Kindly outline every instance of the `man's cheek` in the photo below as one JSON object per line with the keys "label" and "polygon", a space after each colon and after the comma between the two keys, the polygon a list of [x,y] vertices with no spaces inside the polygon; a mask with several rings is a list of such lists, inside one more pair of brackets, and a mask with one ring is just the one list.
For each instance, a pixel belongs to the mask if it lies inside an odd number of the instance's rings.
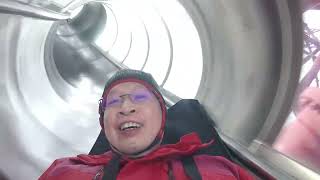
{"label": "man's cheek", "polygon": [[298,118],[299,119],[307,123],[308,124],[312,124],[314,126],[320,126],[320,116],[319,112],[311,108],[308,107],[306,108],[302,111],[299,113]]}

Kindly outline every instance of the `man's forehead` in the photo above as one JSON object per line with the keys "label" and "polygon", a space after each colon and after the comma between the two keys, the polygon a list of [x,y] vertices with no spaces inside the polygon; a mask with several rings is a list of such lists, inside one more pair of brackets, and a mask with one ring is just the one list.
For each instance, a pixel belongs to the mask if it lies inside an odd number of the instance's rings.
{"label": "man's forehead", "polygon": [[147,90],[148,92],[148,89],[143,85],[139,83],[133,82],[126,82],[118,84],[113,87],[112,88],[108,94],[108,96],[115,94],[121,94],[130,92],[142,89],[143,90]]}

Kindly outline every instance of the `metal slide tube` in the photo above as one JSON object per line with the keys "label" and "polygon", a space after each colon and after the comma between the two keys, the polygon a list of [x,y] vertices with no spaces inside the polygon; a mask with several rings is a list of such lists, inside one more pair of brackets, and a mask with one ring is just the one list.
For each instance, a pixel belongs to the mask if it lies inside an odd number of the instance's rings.
{"label": "metal slide tube", "polygon": [[[68,26],[67,21],[56,22],[46,20],[67,20],[69,15],[54,12],[9,0],[0,0],[0,11],[7,14],[0,13],[0,118],[1,122],[0,131],[0,170],[12,179],[36,179],[54,159],[89,152],[100,131],[98,120],[97,105],[108,73],[117,69],[121,61],[117,61],[92,44],[96,36],[90,36],[89,40],[84,40],[88,31],[93,30],[96,25],[103,29],[103,21],[82,22],[87,31],[81,31],[75,26]],[[197,97],[215,121],[221,131],[233,140],[248,148],[255,139],[272,142],[273,136],[278,133],[289,108],[299,75],[302,56],[302,36],[301,17],[297,0],[245,0],[241,1],[227,0],[179,0],[192,19],[198,31],[201,42],[203,58],[203,73]],[[164,92],[168,105],[173,104],[179,99],[169,92]],[[85,1],[75,1],[66,7],[78,8]],[[95,14],[88,13],[85,19],[97,19],[104,16],[96,11],[94,18],[88,18]],[[263,154],[263,149],[257,145],[254,151]],[[287,174],[286,169],[270,168],[275,171],[283,171]],[[34,17],[39,19],[26,18],[12,14]],[[237,147],[232,141],[228,141],[231,147]],[[268,172],[275,175],[279,173]],[[66,8],[64,12],[70,12]],[[284,162],[283,157],[279,161]]]}
{"label": "metal slide tube", "polygon": [[0,3],[0,13],[4,13],[18,15],[35,18],[39,19],[56,21],[57,20],[65,20],[70,18],[70,14],[66,13],[60,13],[52,11],[38,7],[33,6],[28,4],[15,1],[11,0],[1,0]]}

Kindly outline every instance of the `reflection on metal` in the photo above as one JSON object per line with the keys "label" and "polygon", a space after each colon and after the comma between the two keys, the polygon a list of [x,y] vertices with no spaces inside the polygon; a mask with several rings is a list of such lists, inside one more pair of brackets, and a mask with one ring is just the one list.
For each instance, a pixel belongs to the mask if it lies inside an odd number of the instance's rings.
{"label": "reflection on metal", "polygon": [[[266,42],[275,42],[272,47],[264,45],[260,47],[265,51],[267,47],[271,47],[269,53],[265,54],[261,50],[258,55],[254,52],[259,60],[255,66],[252,74],[246,74],[251,71],[245,71],[239,72],[242,66],[244,68],[243,64],[237,64],[237,67],[235,76],[250,77],[246,82],[241,78],[236,81],[230,82],[240,85],[231,89],[238,88],[244,90],[239,102],[237,103],[234,96],[228,103],[242,104],[245,102],[246,108],[240,108],[236,111],[232,112],[227,112],[232,114],[230,118],[239,120],[232,125],[234,128],[226,127],[227,123],[223,123],[225,129],[229,129],[227,134],[237,139],[236,134],[242,134],[243,138],[250,142],[255,138],[268,143],[272,143],[279,132],[289,113],[291,105],[298,82],[301,67],[302,53],[302,19],[299,1],[269,1],[260,11],[269,14],[270,19],[264,21],[263,31],[268,34],[263,41]],[[251,128],[256,130],[248,131],[245,130]],[[248,112],[247,117],[242,116]],[[251,56],[252,52],[246,51]],[[268,23],[271,28],[266,27]],[[251,106],[250,110],[246,107]],[[256,38],[253,42],[256,44]],[[261,33],[259,38],[263,36]],[[231,131],[233,128],[235,131]],[[254,63],[254,61],[249,62]]]}
{"label": "reflection on metal", "polygon": [[106,11],[103,5],[99,3],[92,2],[85,5],[84,6],[79,14],[74,18],[65,23],[59,28],[57,33],[62,36],[72,36],[76,35],[82,40],[88,42],[94,42],[104,29],[106,24],[107,16]]}
{"label": "reflection on metal", "polygon": [[123,64],[128,56],[130,52],[132,45],[132,32],[130,32],[130,38],[129,47],[127,52],[125,56],[121,62],[121,64]]}
{"label": "reflection on metal", "polygon": [[147,51],[146,56],[144,60],[144,62],[140,70],[144,70],[145,67],[149,57],[150,49],[150,38],[149,33],[147,29],[146,24],[143,22],[142,21],[144,28],[147,39]]}
{"label": "reflection on metal", "polygon": [[167,71],[165,77],[163,81],[160,85],[162,87],[163,87],[167,80],[171,72],[173,57],[174,50],[173,47],[172,37],[169,29],[167,24],[164,20],[162,16],[160,16],[161,18],[162,23],[164,26],[165,27],[168,38],[170,50],[169,67],[168,65]]}
{"label": "reflection on metal", "polygon": [[[111,14],[113,18],[114,19],[116,24],[115,26],[116,30],[116,34],[113,41],[111,47],[110,45],[110,49],[107,49],[107,52],[109,52],[109,51],[114,45],[115,44],[119,34],[119,28],[118,30],[119,26],[118,21],[116,16],[113,10],[113,9],[108,6],[105,6],[105,8],[107,8]],[[110,14],[109,15],[110,17]]]}
{"label": "reflection on metal", "polygon": [[66,12],[70,11],[71,12],[80,7],[90,2],[102,3],[107,4],[107,2],[110,0],[71,0],[73,1],[69,1],[71,2],[65,6],[61,11],[62,12]]}
{"label": "reflection on metal", "polygon": [[97,46],[93,44],[92,47],[96,48],[101,55],[105,57],[105,59],[109,61],[111,63],[116,67],[118,68],[116,69],[130,69],[125,65],[120,63],[119,61],[114,59],[108,55],[108,52],[106,52]]}
{"label": "reflection on metal", "polygon": [[56,21],[54,20],[66,20],[70,18],[70,14],[68,13],[60,13],[52,11],[38,7],[33,6],[29,4],[23,3],[17,1],[9,0],[1,0],[0,3],[0,13],[5,13],[24,16],[29,17],[40,19]]}
{"label": "reflection on metal", "polygon": [[[320,174],[318,174],[293,160],[280,153],[264,143],[257,140],[253,142],[253,146],[250,149],[256,156],[261,158],[264,162],[268,164],[275,169],[281,169],[282,173],[284,173],[291,179],[305,179],[316,180],[320,179]],[[287,178],[277,178],[280,179],[289,179]]]}
{"label": "reflection on metal", "polygon": [[292,179],[292,177],[284,172],[280,171],[279,170],[278,168],[266,163],[266,161],[259,158],[242,145],[236,142],[231,138],[224,134],[220,131],[218,129],[219,135],[220,135],[222,139],[227,145],[236,155],[243,163],[242,165],[247,168],[251,169],[255,169],[255,171],[259,174],[261,179],[268,179],[272,178],[279,179]]}

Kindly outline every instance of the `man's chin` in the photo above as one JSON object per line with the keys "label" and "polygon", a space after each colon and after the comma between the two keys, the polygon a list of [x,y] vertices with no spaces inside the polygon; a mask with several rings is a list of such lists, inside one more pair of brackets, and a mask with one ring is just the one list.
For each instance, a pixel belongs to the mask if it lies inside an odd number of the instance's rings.
{"label": "man's chin", "polygon": [[126,144],[128,146],[121,148],[124,150],[121,152],[129,157],[133,158],[137,158],[142,157],[150,153],[159,147],[159,145],[156,145],[146,151],[145,151],[149,146],[148,144],[148,146],[140,144],[137,144],[137,141],[134,142]]}
{"label": "man's chin", "polygon": [[130,156],[131,155],[135,155],[135,154],[140,152],[144,149],[137,147],[137,145],[132,145],[130,146],[129,146],[122,148],[122,153],[123,153]]}

